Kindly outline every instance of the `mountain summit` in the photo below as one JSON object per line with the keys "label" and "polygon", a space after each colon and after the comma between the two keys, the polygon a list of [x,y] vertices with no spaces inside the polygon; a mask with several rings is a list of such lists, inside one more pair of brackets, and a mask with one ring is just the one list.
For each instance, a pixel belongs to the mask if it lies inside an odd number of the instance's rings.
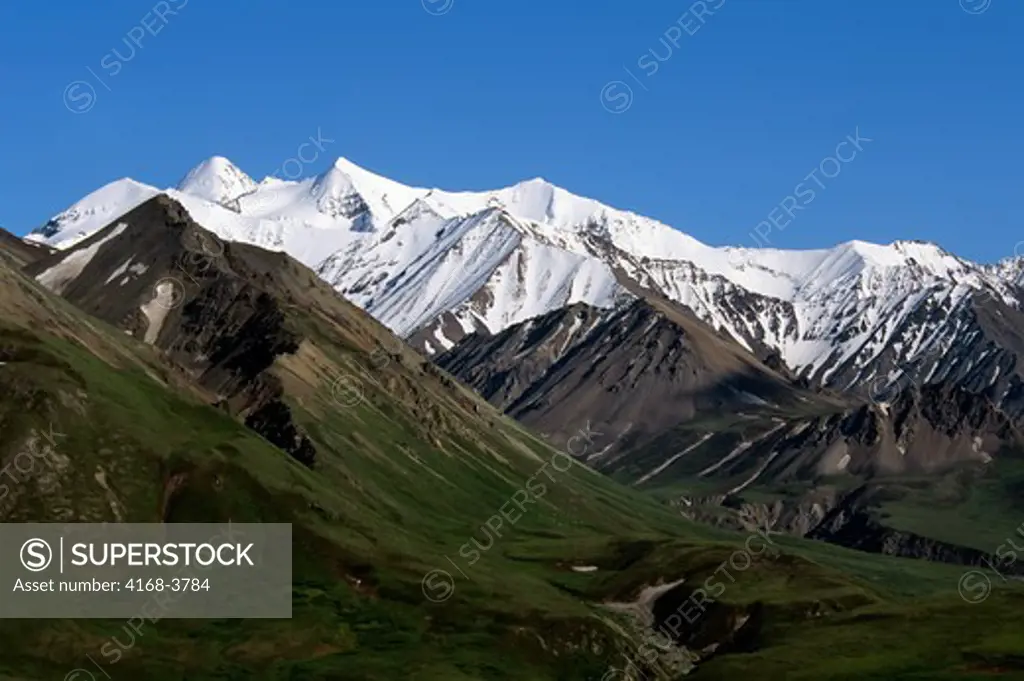
{"label": "mountain summit", "polygon": [[253,180],[230,161],[222,156],[213,156],[192,169],[177,186],[178,190],[228,207],[239,198],[256,190],[257,186]]}

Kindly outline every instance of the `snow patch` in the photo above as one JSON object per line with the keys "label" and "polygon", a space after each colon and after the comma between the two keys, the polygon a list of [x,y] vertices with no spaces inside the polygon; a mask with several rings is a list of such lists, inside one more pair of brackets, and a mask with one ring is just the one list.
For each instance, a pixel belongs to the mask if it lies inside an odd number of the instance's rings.
{"label": "snow patch", "polygon": [[106,285],[110,284],[115,279],[127,272],[132,262],[134,256],[132,256],[114,271],[109,276],[104,283]]}
{"label": "snow patch", "polygon": [[62,293],[68,284],[77,279],[92,260],[104,244],[120,235],[127,227],[127,223],[120,223],[103,237],[87,247],[73,251],[63,258],[59,263],[39,274],[36,279],[39,283],[58,294]]}
{"label": "snow patch", "polygon": [[685,449],[675,454],[657,467],[637,480],[633,486],[637,486],[646,482],[661,473],[673,464],[679,459],[697,448],[713,437],[714,433],[707,433],[699,440]]}
{"label": "snow patch", "polygon": [[167,315],[174,305],[176,291],[174,283],[163,281],[157,284],[155,288],[155,295],[153,299],[139,308],[149,322],[144,337],[144,342],[148,344],[154,344],[158,338]]}

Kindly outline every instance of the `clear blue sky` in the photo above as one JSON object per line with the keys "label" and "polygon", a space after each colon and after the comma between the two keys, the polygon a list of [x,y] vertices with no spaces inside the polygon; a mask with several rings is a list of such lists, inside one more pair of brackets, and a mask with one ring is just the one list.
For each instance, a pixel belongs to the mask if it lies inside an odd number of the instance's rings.
{"label": "clear blue sky", "polygon": [[[820,247],[855,238],[883,243],[899,238],[933,240],[966,257],[988,261],[1011,255],[1024,236],[1024,90],[1024,1],[994,0],[962,0],[724,0],[705,0],[712,16],[682,18],[691,2],[576,0],[448,0],[302,1],[168,0],[161,9],[180,7],[176,15],[145,17],[151,29],[132,56],[125,39],[154,6],[153,0],[48,1],[0,3],[0,136],[0,224],[22,234],[104,183],[126,175],[159,186],[172,185],[197,162],[215,153],[229,157],[257,180],[272,172],[317,128],[335,141],[308,170],[319,173],[336,155],[410,184],[456,189],[495,188],[538,175],[583,195],[661,219],[709,243],[753,245],[749,232],[855,129],[872,140],[771,243],[784,248]],[[95,89],[94,107],[79,115],[65,107],[65,87],[79,79]],[[626,103],[621,83],[601,92],[614,79],[630,84],[635,98],[623,114],[606,111]],[[88,104],[81,84],[68,95],[73,107]],[[649,49],[664,57],[652,76]],[[660,42],[667,31],[680,46]]]}

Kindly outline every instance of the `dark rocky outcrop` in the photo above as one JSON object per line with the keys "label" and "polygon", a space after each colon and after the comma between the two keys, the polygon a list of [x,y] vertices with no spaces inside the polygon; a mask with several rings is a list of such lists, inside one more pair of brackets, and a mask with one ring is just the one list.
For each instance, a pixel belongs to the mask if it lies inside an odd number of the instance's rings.
{"label": "dark rocky outcrop", "polygon": [[273,444],[291,455],[301,463],[312,468],[316,457],[316,450],[309,438],[300,432],[293,422],[290,410],[282,401],[276,399],[264,403],[245,418],[246,425],[251,428]]}
{"label": "dark rocky outcrop", "polygon": [[879,487],[865,486],[852,493],[838,506],[827,514],[824,519],[806,536],[863,551],[901,557],[993,569],[1005,574],[1024,575],[1024,563],[1016,561],[1016,557],[1008,561],[995,555],[972,548],[941,541],[910,532],[893,529],[882,524],[871,511],[871,497],[880,491]]}
{"label": "dark rocky outcrop", "polygon": [[[706,598],[707,594],[705,589],[687,584],[680,584],[661,595],[652,605],[652,611],[655,629],[672,634],[675,644],[699,652],[702,658],[733,652],[750,652],[755,650],[763,621],[763,605],[759,602],[741,606]],[[704,593],[698,596],[698,590]]]}

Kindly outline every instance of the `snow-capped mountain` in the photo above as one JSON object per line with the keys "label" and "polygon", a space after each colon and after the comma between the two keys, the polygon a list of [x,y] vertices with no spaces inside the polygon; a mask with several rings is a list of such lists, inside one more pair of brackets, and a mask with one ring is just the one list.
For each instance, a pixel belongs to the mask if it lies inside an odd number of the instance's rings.
{"label": "snow-capped mountain", "polygon": [[[992,303],[1017,308],[1022,267],[1018,260],[987,267],[958,258],[929,243],[906,242],[878,245],[855,241],[828,249],[797,251],[711,247],[660,222],[580,197],[539,178],[494,191],[458,192],[406,186],[341,159],[321,175],[291,182],[269,177],[258,184],[225,158],[215,156],[191,170],[177,187],[162,191],[183,204],[195,220],[225,239],[288,252],[395,331],[431,353],[447,350],[469,332],[495,333],[530,318],[579,302],[606,308],[629,296],[629,287],[649,288],[689,308],[696,316],[762,358],[775,358],[806,378],[841,388],[898,381],[908,366],[936,360],[977,330],[971,314],[979,294]],[[123,178],[99,189],[49,221],[29,238],[60,248],[70,246],[162,190]]]}
{"label": "snow-capped mountain", "polygon": [[237,210],[237,199],[256,190],[257,184],[246,174],[226,158],[218,156],[214,156],[192,169],[176,187],[179,191]]}

